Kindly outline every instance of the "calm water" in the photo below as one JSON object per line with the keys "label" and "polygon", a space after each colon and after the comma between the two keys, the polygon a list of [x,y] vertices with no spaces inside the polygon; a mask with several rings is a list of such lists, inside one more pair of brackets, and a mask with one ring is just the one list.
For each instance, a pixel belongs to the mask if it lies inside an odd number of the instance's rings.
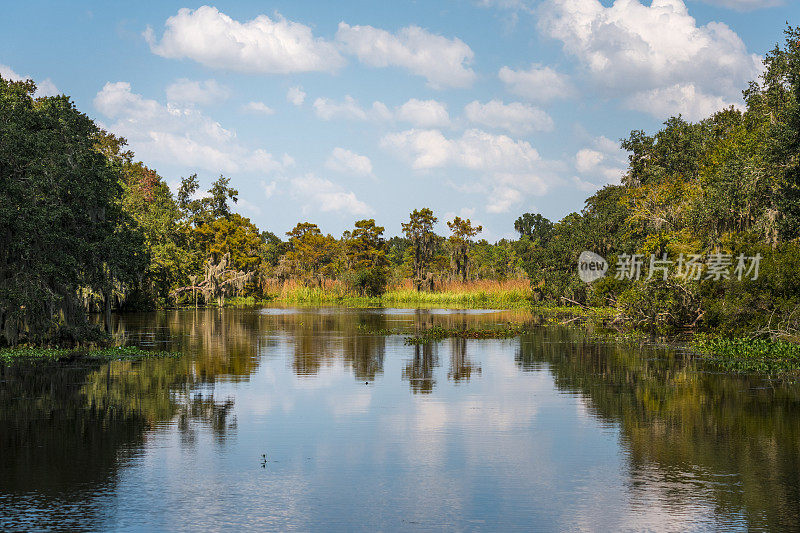
{"label": "calm water", "polygon": [[137,344],[184,351],[182,358],[65,366],[5,367],[0,378],[0,529],[147,530],[239,530],[394,530],[695,530],[796,529],[800,527],[800,388],[704,372],[680,354],[671,351],[593,343],[572,330],[549,328],[512,340],[449,340],[426,346],[405,346],[401,336],[375,336],[367,331],[417,325],[498,323],[521,318],[510,313],[333,309],[168,312],[120,317],[118,326]]}

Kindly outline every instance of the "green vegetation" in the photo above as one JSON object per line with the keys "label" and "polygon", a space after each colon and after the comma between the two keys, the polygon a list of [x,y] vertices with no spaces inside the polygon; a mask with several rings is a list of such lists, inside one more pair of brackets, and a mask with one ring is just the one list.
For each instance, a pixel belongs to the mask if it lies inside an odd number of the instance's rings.
{"label": "green vegetation", "polygon": [[464,285],[455,283],[449,288],[437,292],[419,291],[408,288],[391,289],[378,296],[361,296],[348,290],[343,284],[324,288],[299,286],[285,287],[283,292],[274,296],[270,301],[288,304],[303,305],[333,304],[349,306],[388,307],[408,306],[427,307],[507,309],[531,308],[532,293],[524,282],[515,284],[497,284],[479,283]]}
{"label": "green vegetation", "polygon": [[[482,228],[458,217],[447,223],[451,236],[436,235],[437,218],[430,208],[413,209],[399,236],[385,238],[386,230],[371,219],[359,220],[338,239],[309,221],[299,222],[283,239],[234,212],[239,193],[225,176],[219,176],[203,196],[197,174],[184,178],[174,196],[157,172],[136,161],[124,140],[101,130],[65,96],[33,99],[34,83],[0,81],[0,276],[0,345],[28,344],[70,346],[99,342],[103,333],[89,325],[86,313],[103,311],[107,330],[112,310],[147,309],[181,306],[246,305],[269,301],[310,304],[519,308],[572,306],[574,316],[600,316],[612,328],[662,334],[690,331],[712,331],[732,337],[759,335],[768,339],[797,339],[800,286],[800,109],[800,29],[787,27],[785,43],[766,54],[763,76],[745,88],[743,109],[724,109],[695,124],[674,116],[654,135],[634,130],[620,145],[629,152],[629,166],[620,185],[607,185],[586,200],[585,208],[554,223],[537,213],[524,213],[514,224],[519,240],[477,241]],[[614,269],[604,278],[587,285],[576,274],[577,258],[584,249],[602,255]],[[674,275],[660,274],[653,266],[664,257],[673,259]],[[725,273],[713,275],[713,258],[727,260]],[[738,261],[743,257],[759,257],[759,270]],[[641,279],[624,270],[635,263]]]}
{"label": "green vegetation", "polygon": [[[670,118],[653,136],[636,130],[621,144],[629,153],[629,166],[620,185],[608,185],[589,198],[582,212],[571,214],[554,223],[537,214],[524,214],[514,225],[521,237],[515,245],[538,301],[560,304],[567,302],[587,306],[612,306],[616,310],[615,329],[637,329],[661,335],[693,330],[713,331],[729,336],[746,336],[757,333],[770,338],[794,339],[799,325],[795,313],[800,305],[800,163],[800,28],[787,28],[785,47],[777,46],[765,56],[764,74],[744,91],[745,110],[724,109],[697,123],[690,123],[679,117]],[[604,256],[610,267],[609,275],[588,285],[574,274],[579,255],[585,249]],[[671,262],[671,271],[656,268],[664,256]],[[757,273],[752,260],[740,262],[739,258],[760,258]],[[638,280],[634,268],[642,273]]]}
{"label": "green vegetation", "polygon": [[725,371],[741,373],[758,373],[778,377],[797,376],[800,372],[800,345],[784,341],[748,338],[726,338],[704,335],[699,335],[689,344],[692,349],[703,356],[703,359],[715,367]]}
{"label": "green vegetation", "polygon": [[533,326],[528,324],[518,324],[508,323],[503,325],[490,326],[477,328],[473,327],[449,328],[436,325],[419,331],[405,339],[405,343],[411,345],[425,344],[442,340],[448,338],[475,339],[497,339],[512,338],[526,333],[530,333]]}
{"label": "green vegetation", "polygon": [[117,360],[136,359],[148,357],[174,357],[180,355],[172,352],[145,350],[134,346],[95,348],[59,348],[28,346],[18,346],[14,347],[0,348],[0,363],[6,363],[22,361],[31,362],[44,360],[57,361],[67,361],[91,359],[106,360]]}

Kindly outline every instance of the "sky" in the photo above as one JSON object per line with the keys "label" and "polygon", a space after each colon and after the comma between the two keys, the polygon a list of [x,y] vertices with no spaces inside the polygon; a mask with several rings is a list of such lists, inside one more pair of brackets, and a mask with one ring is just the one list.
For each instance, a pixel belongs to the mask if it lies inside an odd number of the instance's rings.
{"label": "sky", "polygon": [[203,188],[223,174],[240,193],[236,210],[262,228],[280,235],[306,220],[337,236],[359,219],[374,218],[392,237],[414,208],[430,207],[439,218],[439,233],[448,234],[445,222],[461,215],[484,227],[480,237],[493,241],[514,236],[513,221],[524,212],[540,213],[554,221],[582,208],[587,197],[607,183],[618,183],[628,160],[618,141],[639,129],[653,134],[670,115],[697,121],[722,108],[742,105],[741,91],[761,73],[763,55],[781,41],[786,23],[800,24],[799,0],[443,0],[376,2],[222,1],[211,4],[179,2],[44,2],[7,2],[0,20],[0,76],[35,79],[39,95],[66,94],[103,128],[127,139],[137,158],[158,172],[174,190],[182,177],[196,172]]}

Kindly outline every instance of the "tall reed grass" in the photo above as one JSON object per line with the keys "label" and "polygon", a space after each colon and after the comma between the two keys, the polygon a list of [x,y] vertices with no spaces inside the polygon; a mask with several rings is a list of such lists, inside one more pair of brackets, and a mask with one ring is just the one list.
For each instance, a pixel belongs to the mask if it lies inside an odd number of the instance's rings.
{"label": "tall reed grass", "polygon": [[308,287],[291,280],[278,287],[274,287],[270,300],[293,304],[334,304],[388,306],[407,305],[460,307],[469,308],[517,308],[530,306],[533,295],[527,280],[511,280],[502,282],[485,280],[462,282],[446,282],[439,285],[435,291],[415,291],[409,279],[389,287],[382,296],[371,298],[352,293],[340,282],[328,280],[322,287]]}

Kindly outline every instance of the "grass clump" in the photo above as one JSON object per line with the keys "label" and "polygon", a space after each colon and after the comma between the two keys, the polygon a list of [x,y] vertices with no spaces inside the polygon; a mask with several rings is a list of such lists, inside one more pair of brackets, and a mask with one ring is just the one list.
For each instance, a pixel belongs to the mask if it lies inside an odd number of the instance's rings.
{"label": "grass clump", "polygon": [[728,338],[705,335],[697,335],[690,343],[690,348],[697,353],[706,361],[713,366],[729,372],[763,374],[775,377],[782,377],[800,374],[800,345],[782,340],[773,340],[754,338]]}

